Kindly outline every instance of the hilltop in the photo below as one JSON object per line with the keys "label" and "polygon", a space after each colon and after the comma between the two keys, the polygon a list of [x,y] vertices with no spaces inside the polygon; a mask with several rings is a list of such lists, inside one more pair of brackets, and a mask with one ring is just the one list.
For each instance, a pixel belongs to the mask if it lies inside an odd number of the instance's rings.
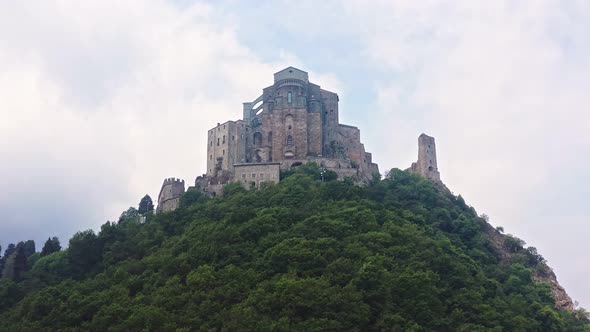
{"label": "hilltop", "polygon": [[260,190],[247,191],[238,183],[225,185],[222,196],[211,198],[196,190],[182,194],[176,211],[156,214],[131,208],[116,222],[107,222],[96,235],[92,230],[78,233],[70,240],[68,249],[28,260],[29,270],[17,279],[0,279],[0,330],[129,331],[255,330],[260,331],[490,331],[590,331],[587,313],[582,309],[573,310],[571,301],[557,283],[554,274],[534,248],[525,246],[523,241],[495,229],[459,196],[453,195],[442,185],[406,171],[394,169],[383,179],[375,176],[367,186],[360,187],[348,180],[336,181],[333,174],[321,174],[319,165],[309,163],[282,173],[280,183],[263,185]]}

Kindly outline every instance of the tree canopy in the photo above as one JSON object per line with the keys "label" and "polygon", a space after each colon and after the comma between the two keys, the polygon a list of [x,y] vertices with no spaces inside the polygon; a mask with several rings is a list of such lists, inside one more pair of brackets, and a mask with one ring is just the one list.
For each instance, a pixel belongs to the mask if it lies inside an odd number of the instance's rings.
{"label": "tree canopy", "polygon": [[483,231],[484,220],[459,196],[455,196],[424,179],[400,170],[393,170],[381,181],[377,176],[369,186],[359,187],[348,181],[321,181],[317,167],[302,165],[298,170],[284,174],[281,183],[248,192],[238,185],[228,185],[223,197],[208,198],[196,192],[186,192],[177,211],[142,217],[134,212],[124,213],[118,221],[104,223],[99,232],[83,231],[73,236],[67,249],[43,255],[19,280],[0,279],[0,330],[77,331],[191,331],[196,330],[303,331],[590,331],[587,313],[582,309],[575,311],[556,310],[549,285],[534,282],[533,275],[545,263],[536,251],[515,240],[510,242],[512,253],[529,259],[502,260]]}

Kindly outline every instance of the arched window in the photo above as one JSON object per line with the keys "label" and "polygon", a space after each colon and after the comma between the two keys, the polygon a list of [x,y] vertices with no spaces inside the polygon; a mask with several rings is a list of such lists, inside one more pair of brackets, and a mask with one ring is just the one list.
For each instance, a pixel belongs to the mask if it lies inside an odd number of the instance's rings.
{"label": "arched window", "polygon": [[288,92],[288,103],[292,103],[292,92]]}
{"label": "arched window", "polygon": [[287,138],[287,146],[292,146],[293,144],[293,137],[290,135],[288,135]]}

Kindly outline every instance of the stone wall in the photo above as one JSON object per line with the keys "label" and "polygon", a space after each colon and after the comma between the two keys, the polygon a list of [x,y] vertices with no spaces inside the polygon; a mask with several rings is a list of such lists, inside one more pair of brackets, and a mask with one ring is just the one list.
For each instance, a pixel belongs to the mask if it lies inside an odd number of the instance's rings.
{"label": "stone wall", "polygon": [[158,196],[158,205],[156,211],[157,213],[162,212],[166,212],[175,210],[179,205],[179,199],[181,195],[185,192],[185,185],[184,180],[173,178],[166,178],[163,183],[160,192]]}
{"label": "stone wall", "polygon": [[234,165],[234,177],[233,182],[240,182],[246,189],[259,188],[266,183],[278,183],[280,179],[280,163],[257,163],[255,164],[238,164]]}
{"label": "stone wall", "polygon": [[230,121],[220,124],[208,131],[207,150],[207,176],[216,176],[217,171],[226,170],[231,171],[234,164],[245,161],[246,157],[245,141],[247,140],[246,132],[248,128],[242,119],[237,121]]}

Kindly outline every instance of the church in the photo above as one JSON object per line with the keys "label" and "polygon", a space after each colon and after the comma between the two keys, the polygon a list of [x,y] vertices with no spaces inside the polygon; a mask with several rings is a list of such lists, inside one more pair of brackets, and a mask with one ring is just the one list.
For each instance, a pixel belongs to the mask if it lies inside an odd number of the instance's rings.
{"label": "church", "polygon": [[349,177],[358,183],[368,182],[374,173],[379,173],[378,165],[373,163],[371,153],[367,152],[360,139],[360,130],[356,127],[339,123],[338,95],[309,81],[308,73],[293,67],[288,67],[274,74],[274,83],[263,89],[261,95],[252,102],[243,103],[243,119],[218,124],[207,132],[207,173],[197,179],[197,186],[211,194],[219,194],[223,185],[232,182],[241,182],[247,187],[257,187],[266,182],[278,182],[280,170],[288,169],[312,161],[326,169],[334,171],[340,179]]}

